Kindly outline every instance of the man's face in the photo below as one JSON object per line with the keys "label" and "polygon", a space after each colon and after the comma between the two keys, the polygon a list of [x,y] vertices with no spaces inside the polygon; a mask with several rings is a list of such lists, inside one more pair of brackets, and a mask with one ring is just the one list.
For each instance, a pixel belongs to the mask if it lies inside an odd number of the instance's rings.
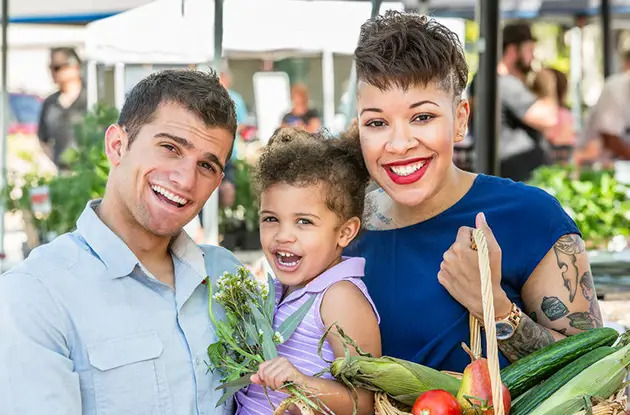
{"label": "man's face", "polygon": [[51,55],[50,69],[53,80],[58,86],[66,82],[74,80],[80,77],[80,70],[79,66],[76,62],[69,60],[67,56],[64,53],[58,52]]}
{"label": "man's face", "polygon": [[306,107],[308,104],[308,98],[306,94],[302,91],[301,90],[297,90],[292,92],[291,97],[293,103],[295,107]]}
{"label": "man's face", "polygon": [[525,74],[531,71],[531,66],[534,58],[534,54],[535,44],[533,41],[527,41],[518,45],[517,50],[517,55],[515,64],[519,70]]}
{"label": "man's face", "polygon": [[132,226],[138,225],[150,233],[159,236],[171,236],[176,234],[199,213],[211,194],[221,182],[225,162],[233,143],[233,134],[227,129],[207,126],[193,114],[177,104],[165,103],[159,107],[150,123],[143,125],[129,146],[127,133],[118,126],[111,126],[107,133],[107,142],[108,157],[112,166],[112,173],[109,180],[114,180],[113,186],[108,186],[121,209],[121,215],[126,215],[127,222]]}

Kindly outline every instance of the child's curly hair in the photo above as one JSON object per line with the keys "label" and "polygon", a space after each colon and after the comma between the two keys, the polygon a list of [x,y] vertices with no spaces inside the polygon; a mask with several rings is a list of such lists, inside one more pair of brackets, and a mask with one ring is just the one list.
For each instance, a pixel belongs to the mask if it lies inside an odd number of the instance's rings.
{"label": "child's curly hair", "polygon": [[256,190],[261,193],[274,184],[281,183],[298,186],[307,186],[320,184],[324,186],[326,206],[344,221],[354,217],[362,218],[366,186],[369,180],[369,174],[364,163],[360,148],[352,141],[356,138],[348,132],[338,139],[329,137],[324,133],[309,133],[303,130],[292,128],[280,128],[274,133],[259,160],[255,173]]}

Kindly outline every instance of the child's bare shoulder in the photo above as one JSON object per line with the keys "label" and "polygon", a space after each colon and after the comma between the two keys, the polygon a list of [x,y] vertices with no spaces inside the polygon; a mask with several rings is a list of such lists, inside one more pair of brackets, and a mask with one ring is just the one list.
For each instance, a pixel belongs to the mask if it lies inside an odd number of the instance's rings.
{"label": "child's bare shoulder", "polygon": [[365,315],[366,312],[373,312],[372,306],[369,301],[359,287],[350,281],[343,280],[332,284],[324,294],[321,305],[321,316],[324,321],[329,320],[336,321],[342,316],[347,316],[350,314]]}

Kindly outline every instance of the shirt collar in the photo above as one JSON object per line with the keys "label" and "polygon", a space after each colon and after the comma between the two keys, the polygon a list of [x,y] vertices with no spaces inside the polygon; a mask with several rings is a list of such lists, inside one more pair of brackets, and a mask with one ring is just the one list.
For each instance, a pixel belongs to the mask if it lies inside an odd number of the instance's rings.
{"label": "shirt collar", "polygon": [[[77,222],[77,229],[90,248],[106,266],[112,279],[118,278],[130,275],[139,262],[135,255],[122,239],[103,223],[96,213],[94,209],[102,200],[98,199],[88,202]],[[206,276],[203,252],[183,230],[170,244],[170,251],[181,260],[187,263],[204,278]]]}

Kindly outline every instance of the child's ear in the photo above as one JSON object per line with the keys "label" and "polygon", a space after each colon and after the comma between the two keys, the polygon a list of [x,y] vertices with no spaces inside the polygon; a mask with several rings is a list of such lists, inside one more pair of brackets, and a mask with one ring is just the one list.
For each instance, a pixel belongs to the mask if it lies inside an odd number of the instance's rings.
{"label": "child's ear", "polygon": [[340,229],[339,237],[338,241],[338,245],[343,248],[347,247],[350,243],[356,236],[360,230],[361,222],[358,217],[352,217],[343,224]]}

